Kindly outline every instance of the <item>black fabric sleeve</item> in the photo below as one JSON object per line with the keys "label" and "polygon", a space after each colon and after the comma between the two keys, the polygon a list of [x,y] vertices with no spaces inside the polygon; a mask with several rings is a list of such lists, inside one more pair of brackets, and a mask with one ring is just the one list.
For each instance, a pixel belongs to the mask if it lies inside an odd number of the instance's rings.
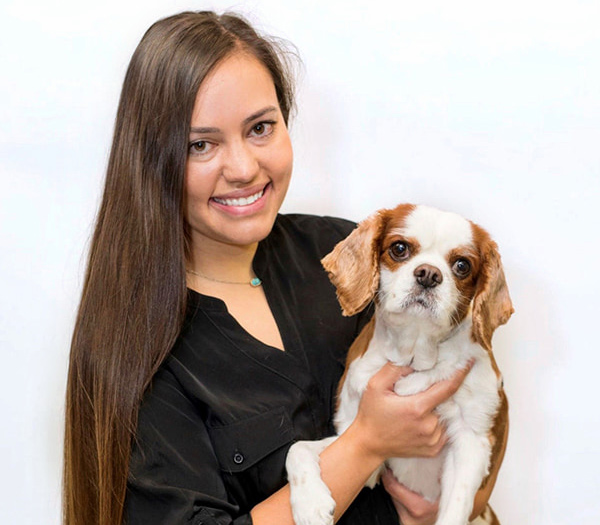
{"label": "black fabric sleeve", "polygon": [[393,504],[389,495],[382,484],[378,484],[372,489],[364,488],[337,523],[337,525],[400,525],[398,514]]}
{"label": "black fabric sleeve", "polygon": [[133,445],[125,508],[125,524],[130,525],[252,525],[250,514],[239,515],[239,507],[229,500],[221,477],[218,463],[207,431],[197,409],[181,390],[175,378],[166,369],[161,369],[153,381],[151,389],[146,395],[139,413],[136,439]]}

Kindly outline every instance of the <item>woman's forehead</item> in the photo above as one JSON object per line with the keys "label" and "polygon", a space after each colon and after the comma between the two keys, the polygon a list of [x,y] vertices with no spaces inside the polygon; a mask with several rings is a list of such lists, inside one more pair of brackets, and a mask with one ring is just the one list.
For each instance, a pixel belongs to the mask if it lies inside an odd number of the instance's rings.
{"label": "woman's forehead", "polygon": [[241,123],[250,116],[268,107],[274,107],[279,110],[278,100],[273,80],[267,68],[257,59],[249,53],[240,52],[229,56],[216,65],[203,81],[197,94],[192,114],[191,123],[192,127],[220,127],[228,123]]}

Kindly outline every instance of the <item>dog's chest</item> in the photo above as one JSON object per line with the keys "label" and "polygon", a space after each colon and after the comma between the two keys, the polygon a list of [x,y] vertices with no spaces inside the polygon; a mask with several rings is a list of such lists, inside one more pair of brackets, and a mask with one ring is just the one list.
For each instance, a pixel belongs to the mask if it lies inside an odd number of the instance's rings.
{"label": "dog's chest", "polygon": [[[498,401],[498,383],[487,352],[479,345],[470,341],[468,326],[455,332],[452,337],[440,343],[417,331],[410,332],[407,337],[398,337],[395,344],[389,334],[376,328],[366,351],[362,356],[350,363],[346,380],[341,389],[336,421],[337,431],[342,431],[350,425],[356,415],[361,397],[371,377],[378,372],[385,363],[390,361],[400,366],[413,366],[415,371],[396,382],[394,389],[397,394],[403,396],[412,395],[426,390],[439,381],[448,379],[459,369],[465,367],[470,359],[474,360],[473,367],[458,392],[448,401],[438,407],[438,411],[443,419],[447,422],[458,420],[457,424],[465,424],[478,427],[489,423],[495,412]],[[421,367],[425,363],[428,367]]]}

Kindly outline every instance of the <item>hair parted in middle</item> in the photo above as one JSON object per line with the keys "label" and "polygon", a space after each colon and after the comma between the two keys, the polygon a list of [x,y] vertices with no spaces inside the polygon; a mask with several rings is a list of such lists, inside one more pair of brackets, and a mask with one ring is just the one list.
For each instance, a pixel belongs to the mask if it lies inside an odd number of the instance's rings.
{"label": "hair parted in middle", "polygon": [[[204,79],[223,59],[237,52],[249,53],[265,66],[272,77],[283,118],[287,126],[294,107],[294,79],[290,48],[281,41],[259,35],[245,19],[235,14],[218,15],[209,11],[197,12],[186,12],[163,19],[151,26],[142,39],[132,58],[124,83],[117,116],[111,160],[120,164],[118,154],[125,155],[124,163],[135,162],[131,168],[140,167],[139,176],[161,170],[153,175],[162,180],[161,194],[172,201],[160,204],[181,208],[181,198],[191,116],[197,93]],[[121,170],[117,169],[118,176],[123,176]]]}

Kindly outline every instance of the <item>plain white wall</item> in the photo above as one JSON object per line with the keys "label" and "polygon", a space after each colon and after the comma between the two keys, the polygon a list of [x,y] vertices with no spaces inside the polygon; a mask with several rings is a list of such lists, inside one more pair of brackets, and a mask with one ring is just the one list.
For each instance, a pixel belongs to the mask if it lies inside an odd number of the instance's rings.
{"label": "plain white wall", "polygon": [[296,157],[294,178],[284,210],[337,215],[359,220],[377,208],[405,201],[428,203],[463,214],[488,228],[500,245],[517,314],[495,336],[495,350],[511,402],[511,432],[507,455],[492,501],[504,525],[599,524],[600,416],[593,403],[598,397],[598,342],[593,329],[598,320],[598,226],[600,199],[600,5],[597,1],[567,0],[380,2],[254,0],[249,2],[117,1],[98,2],[18,0],[0,3],[0,305],[0,346],[2,353],[0,459],[1,524],[58,524],[64,390],[69,341],[84,268],[84,255],[98,201],[121,81],[131,53],[145,29],[158,18],[184,9],[233,8],[243,12],[265,30],[295,43],[305,64],[299,87],[299,112],[292,129]]}

